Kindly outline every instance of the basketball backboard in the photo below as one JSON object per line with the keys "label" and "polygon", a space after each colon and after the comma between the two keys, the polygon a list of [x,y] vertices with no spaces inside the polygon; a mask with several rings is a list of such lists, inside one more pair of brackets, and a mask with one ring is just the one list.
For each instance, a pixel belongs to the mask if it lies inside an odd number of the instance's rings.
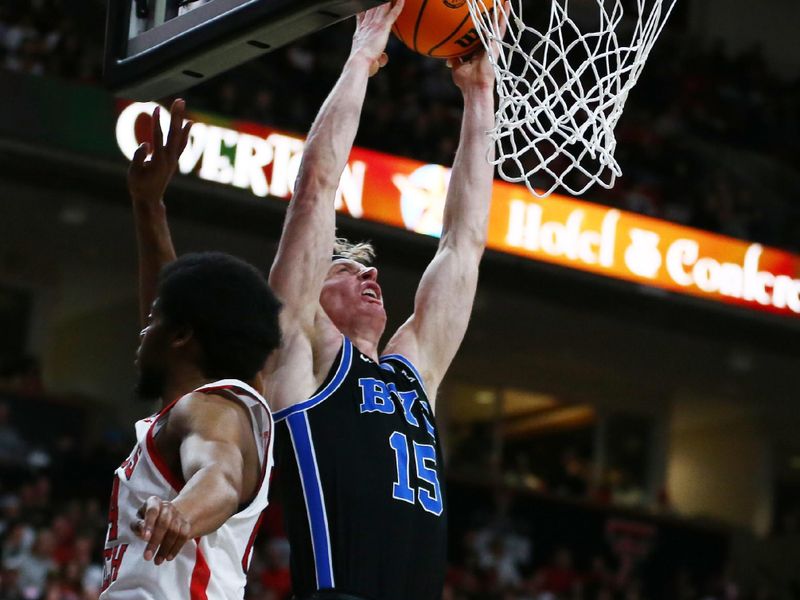
{"label": "basketball backboard", "polygon": [[108,0],[104,77],[108,86],[119,95],[138,100],[147,100],[163,97],[188,88],[305,35],[323,28],[360,11],[381,4],[387,0]]}

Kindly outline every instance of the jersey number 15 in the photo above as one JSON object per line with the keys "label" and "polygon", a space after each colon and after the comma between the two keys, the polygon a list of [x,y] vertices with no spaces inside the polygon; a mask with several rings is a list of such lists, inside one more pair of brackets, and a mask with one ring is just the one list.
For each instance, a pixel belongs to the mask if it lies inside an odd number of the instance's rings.
{"label": "jersey number 15", "polygon": [[406,435],[396,431],[389,437],[389,444],[395,453],[397,472],[397,480],[393,486],[393,498],[412,504],[418,501],[424,510],[438,516],[443,513],[443,503],[436,465],[436,451],[433,445],[422,444],[412,441],[417,481],[428,483],[432,488],[432,493],[429,489],[417,486],[416,489],[410,485],[410,463],[409,459],[411,453]]}

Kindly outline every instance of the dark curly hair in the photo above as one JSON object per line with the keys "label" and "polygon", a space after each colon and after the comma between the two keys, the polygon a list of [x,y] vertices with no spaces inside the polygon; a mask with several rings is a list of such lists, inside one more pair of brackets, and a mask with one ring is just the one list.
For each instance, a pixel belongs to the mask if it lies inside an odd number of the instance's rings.
{"label": "dark curly hair", "polygon": [[233,378],[248,381],[262,369],[268,356],[280,343],[279,315],[281,304],[272,292],[261,272],[245,261],[221,252],[188,253],[163,268],[160,274],[158,288],[159,307],[166,321],[171,325],[189,327],[200,344],[203,354],[202,370],[207,377],[216,379]]}

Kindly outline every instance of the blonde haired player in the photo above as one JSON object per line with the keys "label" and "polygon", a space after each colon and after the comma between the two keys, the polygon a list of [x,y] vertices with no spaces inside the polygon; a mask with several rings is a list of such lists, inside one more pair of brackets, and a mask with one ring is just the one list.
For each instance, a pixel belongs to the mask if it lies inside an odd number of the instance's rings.
{"label": "blonde haired player", "polygon": [[484,54],[451,63],[453,78],[464,98],[462,129],[445,203],[440,246],[417,287],[413,313],[379,350],[386,322],[382,291],[370,249],[335,239],[334,198],[356,134],[369,78],[388,62],[384,52],[389,32],[404,3],[382,5],[359,16],[348,61],[310,130],[299,175],[269,280],[285,307],[280,320],[285,341],[268,362],[265,384],[276,415],[276,454],[292,552],[291,564],[294,593],[303,600],[438,600],[441,596],[446,566],[446,501],[440,441],[434,415],[437,390],[463,339],[471,313],[487,231],[494,168],[487,162],[494,111],[494,74]]}

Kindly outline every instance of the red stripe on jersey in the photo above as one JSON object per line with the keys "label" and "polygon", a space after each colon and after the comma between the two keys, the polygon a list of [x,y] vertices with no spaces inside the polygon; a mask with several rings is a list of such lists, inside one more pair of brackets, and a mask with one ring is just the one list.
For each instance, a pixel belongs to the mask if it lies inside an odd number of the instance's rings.
{"label": "red stripe on jersey", "polygon": [[177,476],[169,467],[157,448],[153,435],[154,428],[162,416],[172,408],[178,400],[178,398],[165,407],[154,419],[146,435],[146,445],[153,464],[165,480],[173,487],[176,492],[180,492],[184,484],[182,477]]}
{"label": "red stripe on jersey", "polygon": [[211,575],[210,570],[200,546],[200,542],[201,538],[194,538],[197,546],[195,565],[192,574],[190,585],[190,600],[208,600],[207,590]]}
{"label": "red stripe on jersey", "polygon": [[248,569],[250,556],[254,543],[256,537],[265,514],[265,511],[262,511],[257,520],[248,541],[242,560],[242,569],[245,574]]}

